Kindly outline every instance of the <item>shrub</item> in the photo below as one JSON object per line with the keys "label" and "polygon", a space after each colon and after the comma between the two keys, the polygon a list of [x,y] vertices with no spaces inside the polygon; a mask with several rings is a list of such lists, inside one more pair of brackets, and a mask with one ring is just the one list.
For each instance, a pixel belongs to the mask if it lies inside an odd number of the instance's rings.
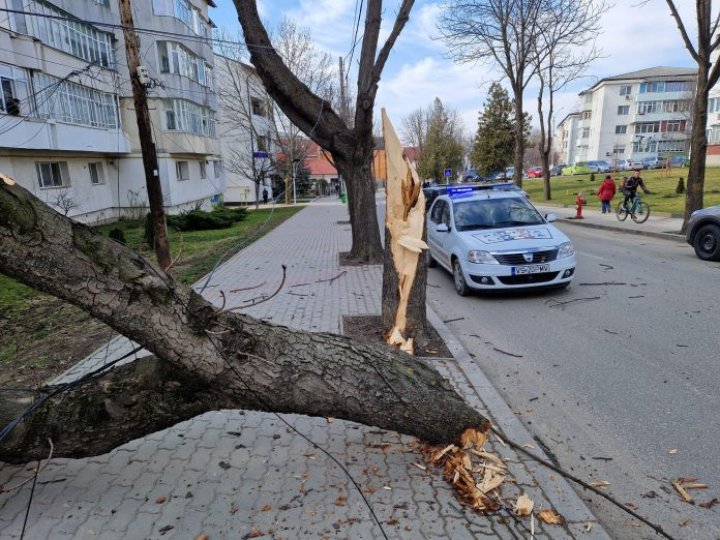
{"label": "shrub", "polygon": [[177,229],[184,231],[190,231],[220,229],[226,228],[231,226],[236,222],[242,221],[246,216],[246,209],[240,209],[235,210],[223,207],[218,207],[209,212],[196,209],[176,215],[172,215],[167,217],[168,226]]}
{"label": "shrub", "polygon": [[684,179],[680,177],[677,184],[675,191],[675,193],[680,194],[684,193],[685,192],[685,188]]}
{"label": "shrub", "polygon": [[595,174],[594,172],[590,174],[590,181],[593,182],[594,182],[596,178],[595,179]]}
{"label": "shrub", "polygon": [[125,236],[123,230],[118,227],[114,227],[116,228],[111,229],[108,234],[109,238],[121,243],[126,244],[126,241]]}

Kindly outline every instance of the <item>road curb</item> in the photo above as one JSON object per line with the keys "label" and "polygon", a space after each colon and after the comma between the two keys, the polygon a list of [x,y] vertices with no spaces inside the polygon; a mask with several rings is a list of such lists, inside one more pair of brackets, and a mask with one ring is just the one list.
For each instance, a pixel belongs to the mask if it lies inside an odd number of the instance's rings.
{"label": "road curb", "polygon": [[664,232],[650,231],[642,229],[631,229],[599,224],[569,217],[558,220],[563,223],[569,223],[575,225],[591,228],[631,234],[646,236],[681,242],[685,242],[685,236],[678,233]]}
{"label": "road curb", "polygon": [[[461,343],[435,312],[429,304],[426,304],[428,320],[438,333],[488,410],[495,423],[501,427],[507,438],[521,444],[533,441],[533,437],[511,409],[507,403]],[[582,537],[588,539],[607,540],[611,538],[567,480],[532,460],[527,465],[538,484],[557,511],[565,518],[569,525],[592,523],[592,532],[583,531]],[[533,452],[544,460],[550,461],[544,451],[536,447]]]}

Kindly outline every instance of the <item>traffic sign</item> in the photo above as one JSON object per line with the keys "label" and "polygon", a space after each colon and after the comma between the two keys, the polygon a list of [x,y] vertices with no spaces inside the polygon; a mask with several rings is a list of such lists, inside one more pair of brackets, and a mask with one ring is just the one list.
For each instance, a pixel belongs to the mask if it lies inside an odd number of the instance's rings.
{"label": "traffic sign", "polygon": [[269,153],[265,151],[256,151],[254,152],[253,153],[253,158],[267,158],[269,157]]}
{"label": "traffic sign", "polygon": [[450,168],[446,168],[448,169],[445,169],[445,174],[444,172],[445,177],[451,177],[452,175],[452,170]]}

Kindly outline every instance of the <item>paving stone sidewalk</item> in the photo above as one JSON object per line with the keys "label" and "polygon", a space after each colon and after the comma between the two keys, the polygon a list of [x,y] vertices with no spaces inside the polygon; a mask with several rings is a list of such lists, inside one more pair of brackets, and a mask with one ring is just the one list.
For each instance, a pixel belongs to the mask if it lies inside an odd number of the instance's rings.
{"label": "paving stone sidewalk", "polygon": [[[548,526],[502,512],[492,516],[479,516],[461,507],[439,472],[422,471],[413,464],[423,462],[414,438],[344,421],[240,411],[215,411],[127,444],[101,456],[79,460],[53,459],[39,475],[25,533],[27,539],[118,539],[169,538],[192,539],[204,533],[212,540],[256,537],[278,539],[307,538],[477,538],[530,539],[532,526],[536,539],[607,539],[607,535],[567,482],[494,440],[488,446],[506,461],[514,481],[503,488],[504,500],[511,506],[521,492],[527,493],[539,508],[552,508],[568,520],[564,526]],[[347,208],[332,197],[314,203],[222,265],[205,284],[203,295],[220,305],[222,290],[228,297],[227,307],[239,306],[248,299],[273,292],[282,278],[281,264],[287,265],[287,280],[281,293],[245,312],[278,324],[314,331],[341,332],[342,316],[380,314],[381,266],[340,267],[338,254],[351,248]],[[491,418],[510,437],[523,444],[533,440],[456,339],[430,309],[430,320],[447,342],[455,358],[432,360],[436,367],[471,404]],[[0,539],[20,538],[31,487],[29,482],[19,489],[0,494]],[[133,349],[126,338],[116,338],[57,380],[70,380]],[[32,476],[32,468],[0,464],[0,486],[10,488]],[[362,494],[343,470],[315,445],[321,447],[346,467]],[[377,525],[368,503],[383,527]]]}

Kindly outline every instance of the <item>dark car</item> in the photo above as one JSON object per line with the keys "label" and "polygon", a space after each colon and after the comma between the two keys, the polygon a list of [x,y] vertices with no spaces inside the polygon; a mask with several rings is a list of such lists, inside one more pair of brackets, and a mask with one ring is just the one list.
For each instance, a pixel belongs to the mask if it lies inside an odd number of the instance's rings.
{"label": "dark car", "polygon": [[562,175],[562,169],[568,166],[565,164],[557,164],[559,165],[552,166],[550,169],[550,175],[553,176],[558,176]]}
{"label": "dark car", "polygon": [[720,261],[720,205],[718,206],[713,206],[693,212],[688,222],[686,232],[686,239],[689,244],[693,246],[696,254],[701,260],[716,261]]}

